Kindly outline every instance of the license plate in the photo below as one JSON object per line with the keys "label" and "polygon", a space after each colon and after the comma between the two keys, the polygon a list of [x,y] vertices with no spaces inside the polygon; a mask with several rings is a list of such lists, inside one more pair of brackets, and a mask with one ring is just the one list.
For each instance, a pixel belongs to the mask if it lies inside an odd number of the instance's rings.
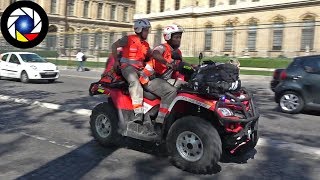
{"label": "license plate", "polygon": [[54,75],[56,73],[52,72],[46,72],[45,75]]}

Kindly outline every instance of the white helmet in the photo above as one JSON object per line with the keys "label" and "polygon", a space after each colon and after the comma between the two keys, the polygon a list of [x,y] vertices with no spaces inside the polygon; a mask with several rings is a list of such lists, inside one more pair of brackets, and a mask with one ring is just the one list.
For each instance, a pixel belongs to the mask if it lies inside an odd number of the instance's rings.
{"label": "white helmet", "polygon": [[167,26],[163,29],[163,35],[165,40],[167,41],[171,39],[171,34],[176,33],[183,33],[184,31],[182,27],[178,25],[174,24]]}
{"label": "white helmet", "polygon": [[148,21],[150,20],[144,19],[137,19],[139,20],[135,20],[134,23],[134,29],[135,33],[141,33],[143,28],[150,28],[151,26],[150,22]]}

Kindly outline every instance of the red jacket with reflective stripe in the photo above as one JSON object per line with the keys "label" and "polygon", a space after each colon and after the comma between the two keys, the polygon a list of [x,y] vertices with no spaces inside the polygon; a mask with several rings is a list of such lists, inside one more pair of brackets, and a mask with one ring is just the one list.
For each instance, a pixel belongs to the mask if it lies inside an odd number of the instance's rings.
{"label": "red jacket with reflective stripe", "polygon": [[[148,51],[150,47],[148,43],[145,41],[141,41],[138,35],[129,35],[128,38],[128,42],[126,46],[124,47],[123,48],[122,57],[126,59],[134,61],[138,61],[143,62],[146,58]],[[139,63],[142,64],[144,63]],[[131,64],[130,62],[129,64]],[[133,62],[132,64],[134,64]]]}
{"label": "red jacket with reflective stripe", "polygon": [[[149,77],[155,73],[158,75],[162,75],[164,73],[168,70],[168,67],[160,62],[153,58],[149,61],[148,61],[145,67],[142,72],[142,75],[139,80],[140,80],[141,84],[145,84],[149,81]],[[172,56],[171,46],[167,43],[166,43],[162,45],[166,46],[165,47],[165,51],[162,55],[167,62],[170,63],[172,62],[171,54]],[[174,72],[173,75],[174,76],[179,77],[178,72]],[[180,55],[182,55],[181,51],[179,49],[177,50]]]}

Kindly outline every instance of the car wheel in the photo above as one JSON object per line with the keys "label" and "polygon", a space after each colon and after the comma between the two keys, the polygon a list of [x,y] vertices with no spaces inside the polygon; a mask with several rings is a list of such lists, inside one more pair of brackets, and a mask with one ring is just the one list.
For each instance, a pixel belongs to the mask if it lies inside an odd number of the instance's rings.
{"label": "car wheel", "polygon": [[21,82],[26,83],[30,82],[28,75],[26,71],[22,71],[21,76],[20,78]]}
{"label": "car wheel", "polygon": [[166,140],[167,147],[169,158],[173,165],[185,171],[198,174],[209,174],[213,172],[217,166],[217,164],[220,159],[222,152],[222,145],[220,137],[217,131],[212,124],[201,118],[193,116],[188,116],[177,120],[171,127],[168,133]]}
{"label": "car wheel", "polygon": [[302,97],[298,93],[291,91],[287,91],[283,93],[282,93],[281,97],[280,95],[279,106],[282,112],[294,114],[294,113],[298,113],[303,109],[304,105],[304,101]]}

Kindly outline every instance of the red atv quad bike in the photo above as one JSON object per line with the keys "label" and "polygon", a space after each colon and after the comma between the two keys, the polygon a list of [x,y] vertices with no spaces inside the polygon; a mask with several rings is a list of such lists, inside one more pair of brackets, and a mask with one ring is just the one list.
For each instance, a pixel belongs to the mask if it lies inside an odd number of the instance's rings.
{"label": "red atv quad bike", "polygon": [[[127,89],[128,85],[120,76],[116,76],[114,72],[112,76],[105,76],[98,82],[92,83],[89,90],[90,95],[103,94],[109,96],[108,101],[97,105],[92,111],[90,123],[92,132],[94,137],[101,145],[108,146],[116,145],[124,135],[132,138],[166,144],[168,154],[171,161],[176,167],[189,172],[200,174],[206,174],[211,173],[223,153],[235,156],[240,156],[254,148],[258,140],[258,124],[259,114],[251,95],[246,89],[240,88],[223,92],[216,91],[216,87],[208,85],[209,81],[202,79],[205,83],[193,80],[200,76],[203,78],[203,73],[212,72],[207,70],[211,63],[204,63],[193,73],[187,85],[178,90],[178,94],[169,107],[169,112],[161,128],[161,132],[157,132],[157,136],[151,138],[140,133],[144,129],[144,125],[138,124],[130,121],[134,115],[130,96]],[[153,123],[159,109],[160,99],[151,93],[144,91],[144,120],[149,121]],[[113,60],[110,56],[109,68],[111,68]],[[111,72],[107,66],[105,73]]]}

